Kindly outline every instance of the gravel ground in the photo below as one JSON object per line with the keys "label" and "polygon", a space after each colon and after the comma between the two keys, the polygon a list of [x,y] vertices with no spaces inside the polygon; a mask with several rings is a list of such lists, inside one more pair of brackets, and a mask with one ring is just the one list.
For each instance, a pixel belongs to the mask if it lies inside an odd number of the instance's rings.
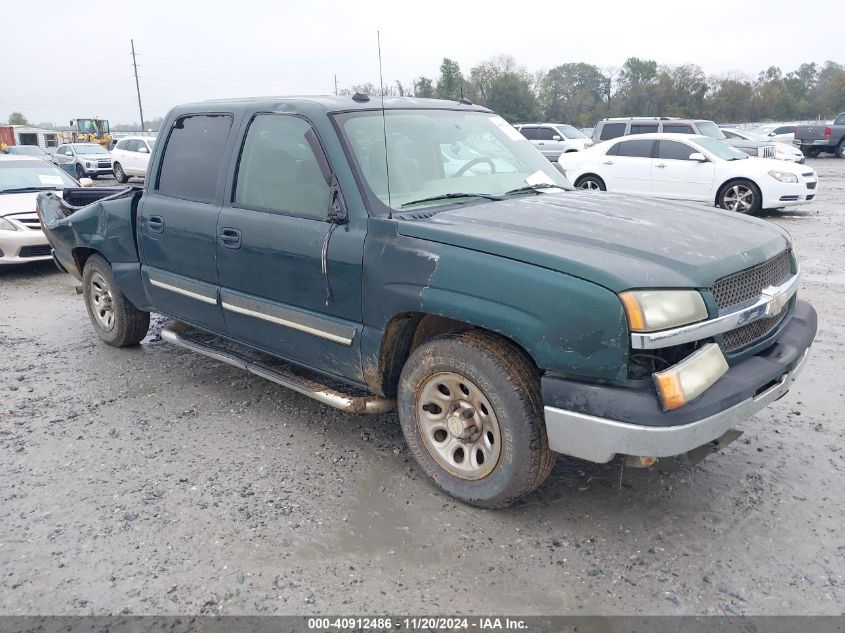
{"label": "gravel ground", "polygon": [[823,158],[809,162],[822,175],[819,199],[804,209],[768,215],[794,236],[805,273],[802,293],[819,311],[819,332],[811,360],[792,393],[746,422],[742,439],[694,467],[681,460],[662,460],[651,470],[624,469],[620,461],[602,466],[560,457],[550,479],[523,504],[503,511],[480,511],[455,502],[432,487],[409,458],[395,414],[365,418],[344,414],[238,370],[170,346],[159,339],[160,318],[140,347],[121,351],[99,343],[69,276],[58,273],[50,263],[0,271],[0,474],[0,614],[394,613],[627,614],[841,614],[845,603],[845,469],[842,361],[845,342],[845,161]]}

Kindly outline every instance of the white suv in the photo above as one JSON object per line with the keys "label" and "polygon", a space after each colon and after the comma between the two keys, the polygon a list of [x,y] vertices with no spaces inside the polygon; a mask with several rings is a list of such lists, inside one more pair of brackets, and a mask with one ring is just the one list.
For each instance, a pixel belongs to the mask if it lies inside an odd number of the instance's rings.
{"label": "white suv", "polygon": [[120,183],[126,183],[131,176],[145,177],[155,138],[151,137],[127,137],[119,140],[111,152],[112,156],[115,179]]}
{"label": "white suv", "polygon": [[581,151],[593,145],[593,141],[575,127],[565,124],[548,124],[518,124],[514,126],[523,136],[529,140],[551,161],[556,161],[561,154],[572,152]]}

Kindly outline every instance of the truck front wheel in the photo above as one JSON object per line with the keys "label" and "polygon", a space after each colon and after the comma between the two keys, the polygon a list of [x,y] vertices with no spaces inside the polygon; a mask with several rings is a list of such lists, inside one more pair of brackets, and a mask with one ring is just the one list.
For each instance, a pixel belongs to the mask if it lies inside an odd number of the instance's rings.
{"label": "truck front wheel", "polygon": [[525,496],[541,484],[551,471],[556,456],[548,447],[537,371],[521,350],[508,341],[485,332],[471,330],[437,337],[419,346],[410,356],[403,369],[400,379],[398,398],[399,415],[406,442],[422,470],[446,493],[466,503],[489,508],[507,506]]}
{"label": "truck front wheel", "polygon": [[138,344],[146,335],[149,327],[150,313],[139,310],[130,303],[120,291],[114,279],[110,264],[101,256],[96,254],[89,257],[85,264],[83,272],[83,294],[90,319],[99,337],[108,344],[117,347],[123,347]]}

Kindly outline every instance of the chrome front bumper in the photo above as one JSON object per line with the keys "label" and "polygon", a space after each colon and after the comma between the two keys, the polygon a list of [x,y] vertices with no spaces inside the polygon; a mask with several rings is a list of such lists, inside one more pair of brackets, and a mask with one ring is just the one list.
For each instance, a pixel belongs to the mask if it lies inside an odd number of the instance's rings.
{"label": "chrome front bumper", "polygon": [[682,454],[715,440],[723,435],[737,423],[750,416],[786,394],[797,376],[805,366],[810,352],[808,348],[795,367],[783,375],[778,383],[757,395],[709,417],[683,425],[664,427],[645,426],[626,423],[547,406],[544,410],[548,440],[551,449],[556,452],[598,463],[610,462],[616,454],[639,456],[665,457]]}

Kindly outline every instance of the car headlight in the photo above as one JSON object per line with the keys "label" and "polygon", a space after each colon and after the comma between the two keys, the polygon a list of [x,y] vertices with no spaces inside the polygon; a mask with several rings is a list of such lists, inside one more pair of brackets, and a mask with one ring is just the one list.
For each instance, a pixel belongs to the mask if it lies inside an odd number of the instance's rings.
{"label": "car headlight", "polygon": [[0,217],[0,230],[13,231],[19,230],[9,221],[4,218]]}
{"label": "car headlight", "polygon": [[788,183],[797,183],[798,179],[796,175],[792,173],[774,170],[767,172],[771,177],[781,182]]}
{"label": "car headlight", "polygon": [[634,332],[651,332],[680,326],[708,319],[707,308],[700,293],[695,290],[636,290],[621,293],[620,298],[625,309],[630,330]]}

